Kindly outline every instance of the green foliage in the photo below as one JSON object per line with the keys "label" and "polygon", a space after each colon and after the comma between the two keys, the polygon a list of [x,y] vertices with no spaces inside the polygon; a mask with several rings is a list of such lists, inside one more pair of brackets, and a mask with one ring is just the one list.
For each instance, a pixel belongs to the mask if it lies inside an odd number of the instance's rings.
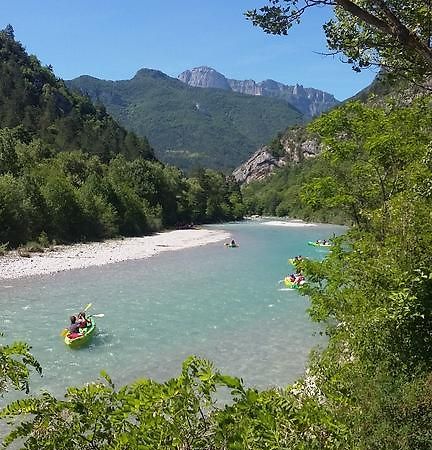
{"label": "green foliage", "polygon": [[[50,69],[42,67],[36,57],[27,55],[20,43],[13,39],[13,30],[8,29],[0,33],[0,155],[0,242],[9,242],[13,248],[38,239],[41,246],[48,246],[50,241],[67,242],[114,237],[120,235],[141,235],[163,228],[192,222],[205,222],[241,218],[243,213],[242,198],[237,186],[220,174],[211,171],[197,183],[203,191],[205,203],[195,210],[194,192],[187,192],[193,184],[179,169],[163,165],[155,160],[147,141],[125,131],[107,114],[104,108],[94,106],[89,99],[69,92],[62,81],[55,78]],[[20,255],[29,256],[29,252],[23,247]]]}
{"label": "green foliage", "polygon": [[[28,345],[21,342],[16,342],[10,345],[0,345],[0,396],[3,396],[11,386],[14,389],[29,392],[29,385],[28,381],[31,368],[32,369],[41,374],[42,372],[42,368],[30,352],[30,348]],[[0,337],[4,337],[1,333]]]}
{"label": "green foliage", "polygon": [[[25,420],[17,424],[3,443],[7,446],[24,437],[26,449],[56,449],[60,448],[83,449],[128,449],[132,448],[195,449],[221,448],[234,449],[301,448],[315,449],[332,448],[332,443],[347,432],[342,424],[338,424],[311,394],[305,390],[308,384],[298,383],[295,389],[273,390],[261,393],[254,389],[244,387],[241,379],[216,372],[210,362],[190,356],[184,363],[180,376],[161,383],[145,379],[116,390],[108,375],[102,373],[103,380],[89,384],[82,388],[68,388],[65,400],[58,400],[48,394],[11,403],[1,412],[0,417],[10,419],[25,416]],[[230,399],[227,405],[218,406],[216,400],[222,394]]]}
{"label": "green foliage", "polygon": [[4,256],[7,252],[8,247],[9,243],[8,242],[6,243],[0,244],[0,256]]}
{"label": "green foliage", "polygon": [[[50,150],[57,151],[71,151],[79,149],[87,153],[96,154],[105,162],[120,152],[131,159],[138,157],[153,159],[152,150],[145,138],[139,138],[123,129],[101,108],[95,107],[89,99],[67,90],[63,82],[55,77],[49,68],[42,67],[36,57],[28,55],[20,43],[14,40],[12,27],[0,32],[0,103],[2,107],[0,111],[0,128],[13,128],[21,125],[21,136],[17,136],[22,142],[39,136]],[[13,139],[2,132],[0,139],[0,175],[7,172],[15,173],[16,169]]]}
{"label": "green foliage", "polygon": [[249,157],[256,149],[288,126],[303,121],[300,113],[283,100],[266,97],[244,95],[224,90],[195,88],[186,85],[157,71],[141,69],[132,80],[114,82],[83,76],[67,82],[69,87],[89,95],[95,101],[103,103],[109,112],[127,128],[141,136],[146,135],[156,150],[157,157],[166,163],[178,166],[189,172],[198,167],[206,167],[222,170],[233,168]]}
{"label": "green foliage", "polygon": [[411,107],[397,108],[372,108],[357,102],[347,104],[321,117],[310,126],[311,130],[319,134],[325,149],[321,156],[328,162],[329,175],[314,180],[303,188],[303,199],[313,206],[335,207],[344,208],[358,226],[368,226],[370,221],[367,210],[379,208],[382,212],[382,232],[387,221],[387,205],[390,197],[407,188],[403,180],[412,170],[412,164],[424,155],[432,133],[430,106],[430,99],[416,101]]}
{"label": "green foliage", "polygon": [[278,133],[278,135],[270,142],[269,147],[272,156],[277,157],[275,158],[283,157],[286,153],[283,146],[281,142],[282,134],[283,133]]}
{"label": "green foliage", "polygon": [[[240,219],[245,212],[239,186],[219,172],[203,169],[197,178],[186,179],[181,171],[173,167],[163,165],[158,162],[141,159],[130,161],[120,154],[105,165],[97,156],[90,156],[78,151],[54,154],[46,153],[38,140],[26,144],[16,141],[15,146],[17,154],[17,168],[14,176],[10,172],[0,176],[0,242],[10,242],[12,247],[33,240],[39,240],[41,245],[47,247],[50,241],[68,242],[93,239],[102,239],[120,235],[140,235],[162,228],[190,222],[200,223],[222,220]],[[6,133],[13,134],[15,130],[5,130]]]}
{"label": "green foliage", "polygon": [[334,18],[324,25],[324,29],[329,49],[343,53],[356,71],[372,66],[380,66],[387,72],[410,79],[432,74],[432,51],[430,39],[431,29],[431,16],[430,5],[424,2],[397,0],[370,1],[364,0],[347,0],[341,1],[317,0],[313,1],[301,0],[268,0],[268,4],[259,9],[250,10],[246,14],[253,24],[260,27],[266,32],[272,34],[286,35],[291,27],[301,21],[303,15],[310,8],[326,5],[334,7]]}
{"label": "green foliage", "polygon": [[[319,135],[325,149],[320,156],[297,167],[286,167],[262,183],[251,184],[243,190],[246,206],[259,213],[273,212],[295,216],[295,204],[299,205],[299,216],[308,218],[325,210],[342,210],[345,217],[356,225],[345,236],[335,239],[331,252],[323,261],[301,261],[300,266],[308,281],[301,293],[311,298],[310,314],[313,319],[323,323],[329,339],[327,349],[312,358],[308,374],[315,379],[316,398],[323,400],[317,417],[322,418],[328,411],[333,424],[342,432],[331,439],[331,448],[375,448],[416,450],[430,448],[432,440],[429,428],[432,412],[430,374],[432,367],[432,281],[430,247],[432,243],[431,212],[431,189],[432,171],[430,143],[432,135],[429,97],[405,107],[372,107],[353,102],[328,113],[311,123],[310,129]],[[316,417],[311,423],[323,432],[323,426]]]}
{"label": "green foliage", "polygon": [[47,248],[50,246],[50,242],[47,233],[44,231],[42,231],[39,236],[37,240],[38,242],[42,247],[43,248]]}
{"label": "green foliage", "polygon": [[326,173],[325,163],[320,157],[313,160],[305,161],[299,164],[289,164],[274,173],[263,181],[250,183],[242,188],[242,193],[245,205],[249,214],[270,215],[282,217],[300,218],[309,221],[338,223],[345,224],[350,222],[349,216],[339,207],[328,204],[324,206],[320,203],[313,203],[312,198],[316,195],[311,188],[306,195],[302,195],[303,186],[308,183],[309,187],[318,174]]}

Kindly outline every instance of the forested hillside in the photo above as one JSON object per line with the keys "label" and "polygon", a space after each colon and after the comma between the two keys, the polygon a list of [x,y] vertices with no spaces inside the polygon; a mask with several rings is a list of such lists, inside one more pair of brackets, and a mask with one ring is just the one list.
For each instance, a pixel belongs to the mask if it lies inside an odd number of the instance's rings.
{"label": "forested hillside", "polygon": [[184,222],[202,222],[240,218],[243,213],[241,197],[238,187],[217,172],[203,169],[187,180],[178,168],[165,166],[156,160],[146,139],[138,137],[120,126],[106,113],[104,108],[94,106],[89,99],[70,92],[61,80],[57,79],[49,68],[42,67],[36,57],[28,55],[21,44],[14,39],[13,29],[9,27],[0,33],[0,243],[2,247],[23,245],[30,241],[38,241],[39,245],[47,245],[54,240],[61,242],[106,238],[121,235],[137,235]]}
{"label": "forested hillside", "polygon": [[152,157],[152,151],[145,137],[139,138],[118,125],[106,112],[103,106],[95,107],[87,98],[72,93],[66,88],[63,81],[56,78],[49,67],[42,67],[35,55],[28,55],[22,45],[14,39],[13,30],[9,29],[2,31],[0,46],[0,127],[6,128],[20,127],[20,138],[27,142],[34,138],[40,138],[50,149],[68,151],[80,149],[85,152],[99,156],[104,163],[114,156],[121,153],[128,158],[143,157],[147,159]]}
{"label": "forested hillside", "polygon": [[216,169],[231,169],[251,155],[259,145],[263,144],[290,125],[303,122],[303,114],[283,100],[264,97],[251,96],[218,89],[206,89],[191,87],[156,70],[142,69],[131,80],[115,81],[107,81],[87,76],[83,76],[67,82],[68,86],[90,96],[94,101],[104,104],[109,112],[124,126],[142,136],[147,136],[157,155],[160,160],[188,170],[199,167],[206,167]]}

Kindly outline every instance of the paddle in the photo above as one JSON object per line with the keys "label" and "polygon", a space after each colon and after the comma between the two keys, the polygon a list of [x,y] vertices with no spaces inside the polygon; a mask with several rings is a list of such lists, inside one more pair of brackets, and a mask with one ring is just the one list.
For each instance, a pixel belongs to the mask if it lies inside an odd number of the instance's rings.
{"label": "paddle", "polygon": [[[66,328],[62,330],[60,334],[63,338],[64,337],[68,334],[68,329]],[[87,304],[83,310],[83,312],[86,312],[92,305],[92,303],[88,303],[90,304]],[[93,316],[97,317],[96,315]]]}
{"label": "paddle", "polygon": [[105,316],[105,314],[103,313],[99,313],[101,314],[93,314],[88,316],[88,317],[92,317],[101,318]]}

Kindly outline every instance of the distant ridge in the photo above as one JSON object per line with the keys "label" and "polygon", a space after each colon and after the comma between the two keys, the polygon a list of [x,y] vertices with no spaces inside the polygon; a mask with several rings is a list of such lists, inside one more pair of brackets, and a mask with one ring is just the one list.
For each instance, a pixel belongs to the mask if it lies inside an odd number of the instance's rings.
{"label": "distant ridge", "polygon": [[288,85],[269,79],[259,82],[252,80],[245,80],[241,81],[232,79],[227,79],[225,76],[214,69],[206,66],[201,66],[182,72],[177,78],[189,86],[204,88],[222,89],[249,95],[278,98],[286,101],[295,107],[305,115],[310,118],[314,117],[332,108],[340,103],[332,94],[313,88],[305,88],[299,84],[292,86]]}
{"label": "distant ridge", "polygon": [[[178,166],[186,170],[198,167],[205,167],[224,170],[233,168],[249,157],[256,149],[290,126],[305,122],[304,115],[289,103],[278,98],[245,95],[219,87],[216,73],[213,79],[219,89],[203,89],[190,86],[157,70],[142,68],[131,80],[113,81],[102,80],[88,76],[82,76],[67,82],[68,86],[87,95],[98,104],[102,103],[111,114],[126,128],[148,138],[158,158],[164,162]],[[219,81],[223,83],[223,76]]]}

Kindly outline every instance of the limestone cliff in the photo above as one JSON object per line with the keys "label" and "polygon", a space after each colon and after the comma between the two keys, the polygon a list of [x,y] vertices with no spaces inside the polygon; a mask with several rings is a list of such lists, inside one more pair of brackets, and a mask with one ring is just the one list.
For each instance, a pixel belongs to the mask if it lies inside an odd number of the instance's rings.
{"label": "limestone cliff", "polygon": [[317,89],[311,88],[305,88],[301,85],[297,84],[293,86],[287,85],[270,79],[260,82],[256,82],[253,80],[241,80],[228,79],[222,74],[211,68],[205,66],[201,66],[184,72],[178,76],[178,79],[191,86],[205,88],[215,88],[234,91],[242,94],[258,96],[272,97],[282,99],[294,106],[306,116],[310,118],[320,114],[339,104],[339,101],[335,99],[333,95]]}
{"label": "limestone cliff", "polygon": [[317,116],[340,103],[331,94],[312,88],[305,88],[301,85],[297,84],[293,86],[286,85],[272,80],[267,80],[257,83],[252,80],[239,81],[229,79],[228,82],[233,91],[251,95],[260,95],[270,97],[275,97],[283,99],[294,106],[308,117],[312,117]]}
{"label": "limestone cliff", "polygon": [[276,169],[289,164],[297,163],[309,158],[314,157],[321,152],[321,146],[317,138],[309,133],[302,127],[297,127],[289,130],[282,136],[277,137],[271,144],[264,146],[259,149],[245,162],[233,171],[233,176],[235,180],[241,184],[247,183],[264,179]]}
{"label": "limestone cliff", "polygon": [[186,84],[194,87],[209,88],[214,88],[227,90],[231,90],[230,86],[225,76],[213,69],[205,66],[201,66],[191,70],[187,70],[178,76],[178,79]]}
{"label": "limestone cliff", "polygon": [[283,158],[274,157],[271,152],[271,150],[268,146],[264,146],[259,149],[244,163],[234,170],[233,174],[232,174],[236,182],[242,184],[264,179],[276,168],[283,167],[286,163]]}

